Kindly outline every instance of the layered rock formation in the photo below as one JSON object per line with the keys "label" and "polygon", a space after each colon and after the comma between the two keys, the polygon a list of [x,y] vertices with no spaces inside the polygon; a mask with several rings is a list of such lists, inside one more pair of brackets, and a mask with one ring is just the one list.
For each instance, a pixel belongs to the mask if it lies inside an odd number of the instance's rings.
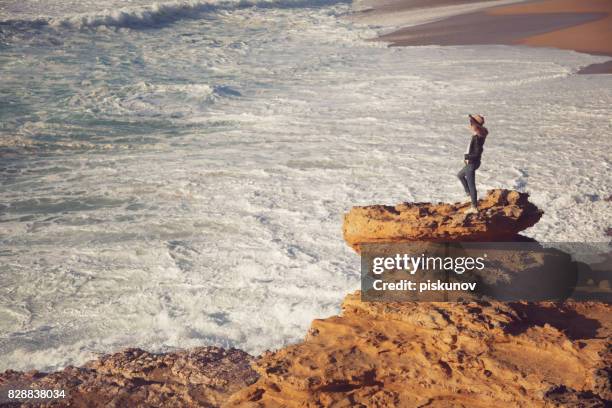
{"label": "layered rock formation", "polygon": [[258,375],[249,367],[253,357],[242,351],[234,349],[226,350],[216,347],[203,347],[175,353],[154,354],[138,349],[130,349],[95,360],[82,367],[68,367],[61,371],[49,374],[35,371],[24,373],[9,370],[0,375],[0,407],[21,406],[14,399],[11,404],[6,398],[8,389],[26,389],[65,390],[65,398],[55,400],[22,402],[22,406],[75,407],[89,408],[104,407],[216,407],[221,405],[231,394],[255,381]]}
{"label": "layered rock formation", "polygon": [[485,242],[514,240],[519,232],[536,224],[544,213],[528,200],[528,194],[515,191],[497,189],[488,191],[487,195],[478,202],[479,214],[464,214],[465,210],[469,207],[469,203],[441,203],[437,204],[427,203],[404,203],[394,206],[376,205],[361,207],[354,207],[344,216],[343,232],[344,238],[350,246],[359,252],[359,245],[365,243],[415,241],[480,241]]}

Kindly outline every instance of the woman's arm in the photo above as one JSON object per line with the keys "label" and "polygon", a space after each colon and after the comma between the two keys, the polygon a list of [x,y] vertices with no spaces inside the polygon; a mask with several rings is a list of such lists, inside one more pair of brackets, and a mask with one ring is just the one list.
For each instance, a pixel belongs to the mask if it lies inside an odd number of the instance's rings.
{"label": "woman's arm", "polygon": [[482,153],[482,145],[478,140],[474,139],[473,139],[470,145],[470,147],[469,152],[465,154],[464,158],[466,159],[464,160],[474,160],[480,158],[480,157]]}

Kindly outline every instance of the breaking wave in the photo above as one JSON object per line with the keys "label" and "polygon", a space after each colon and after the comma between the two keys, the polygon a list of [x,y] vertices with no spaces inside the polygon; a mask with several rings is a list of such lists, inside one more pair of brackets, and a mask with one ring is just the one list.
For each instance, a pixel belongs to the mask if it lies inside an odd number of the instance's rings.
{"label": "breaking wave", "polygon": [[56,28],[75,28],[79,29],[100,27],[125,28],[137,29],[157,27],[172,23],[182,19],[197,19],[208,13],[251,7],[270,8],[296,8],[319,7],[342,3],[350,3],[350,0],[228,0],[216,1],[187,1],[164,3],[155,3],[147,6],[118,8],[114,10],[107,9],[103,11],[94,13],[83,13],[57,17],[39,17],[31,19],[8,19],[0,22],[0,33],[11,29],[20,30],[50,26]]}

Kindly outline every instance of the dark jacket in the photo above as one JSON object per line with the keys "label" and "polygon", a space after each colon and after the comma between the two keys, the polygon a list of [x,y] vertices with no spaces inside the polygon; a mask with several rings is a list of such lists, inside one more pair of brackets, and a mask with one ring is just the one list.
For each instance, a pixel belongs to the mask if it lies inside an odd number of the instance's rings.
{"label": "dark jacket", "polygon": [[483,148],[485,141],[486,137],[480,137],[477,135],[473,135],[470,143],[468,153],[465,154],[464,157],[468,162],[479,166],[481,161],[481,157],[483,152]]}

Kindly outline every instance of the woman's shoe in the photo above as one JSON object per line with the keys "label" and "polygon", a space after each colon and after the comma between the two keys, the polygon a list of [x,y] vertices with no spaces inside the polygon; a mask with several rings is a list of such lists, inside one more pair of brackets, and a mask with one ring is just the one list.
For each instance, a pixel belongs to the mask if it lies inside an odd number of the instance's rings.
{"label": "woman's shoe", "polygon": [[478,211],[477,207],[472,206],[464,212],[466,213],[464,214],[477,214],[478,212]]}

